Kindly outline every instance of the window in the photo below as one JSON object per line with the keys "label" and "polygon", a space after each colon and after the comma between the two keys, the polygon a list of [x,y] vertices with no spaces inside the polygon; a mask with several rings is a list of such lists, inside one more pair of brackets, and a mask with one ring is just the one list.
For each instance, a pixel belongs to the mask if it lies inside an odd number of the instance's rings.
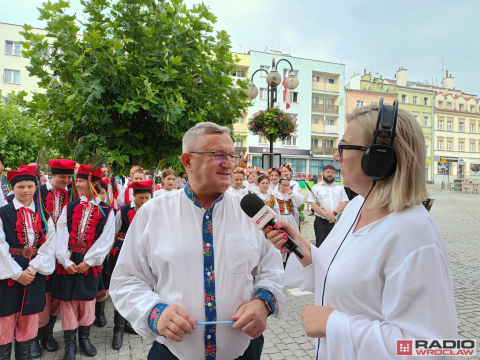
{"label": "window", "polygon": [[311,139],[312,145],[312,147],[318,147],[318,139]]}
{"label": "window", "polygon": [[452,141],[447,141],[447,150],[452,150]]}
{"label": "window", "polygon": [[262,167],[262,157],[260,156],[252,156],[252,165],[260,168]]}
{"label": "window", "polygon": [[475,133],[475,125],[474,124],[470,124],[470,133]]}
{"label": "window", "polygon": [[438,108],[442,108],[443,107],[443,103],[444,102],[440,101],[438,103]]}
{"label": "window", "polygon": [[20,71],[18,70],[11,70],[5,69],[4,76],[4,81],[5,83],[20,84]]}
{"label": "window", "polygon": [[464,151],[464,142],[459,142],[459,151]]}
{"label": "window", "polygon": [[9,101],[9,98],[7,97],[2,97],[2,98],[1,100],[3,105],[7,105]]}
{"label": "window", "polygon": [[268,90],[264,88],[260,88],[260,99],[262,100],[266,100],[268,96]]}
{"label": "window", "polygon": [[312,82],[320,82],[320,77],[318,76],[312,76]]}
{"label": "window", "polygon": [[319,103],[320,98],[318,97],[312,97],[312,104],[317,104],[317,106],[320,102]]}
{"label": "window", "polygon": [[245,74],[247,73],[243,70],[236,70],[236,71],[233,75],[233,76],[245,78],[246,76]]}
{"label": "window", "polygon": [[402,95],[401,98],[401,102],[403,103],[407,103],[407,99],[408,101],[407,95]]}
{"label": "window", "polygon": [[5,54],[19,56],[21,55],[21,45],[19,42],[7,41],[6,40],[5,47]]}
{"label": "window", "polygon": [[448,102],[447,105],[447,109],[451,109],[451,102]]}
{"label": "window", "polygon": [[464,132],[464,123],[459,123],[459,132]]}
{"label": "window", "polygon": [[282,163],[286,162],[291,164],[293,168],[294,176],[298,175],[299,174],[305,174],[306,172],[306,160],[304,159],[298,159],[286,158],[282,158]]}
{"label": "window", "polygon": [[335,120],[333,119],[326,119],[325,121],[325,125],[329,125],[333,126],[335,122]]}
{"label": "window", "polygon": [[260,135],[259,138],[259,144],[268,144],[268,140],[266,136]]}
{"label": "window", "polygon": [[475,106],[471,106],[470,108],[470,112],[475,112]]}
{"label": "window", "polygon": [[443,140],[438,140],[438,150],[443,150]]}
{"label": "window", "polygon": [[242,124],[244,123],[244,116],[240,116],[242,117],[237,118],[237,123]]}
{"label": "window", "polygon": [[439,120],[438,123],[438,130],[443,130],[443,120]]}
{"label": "window", "polygon": [[335,84],[335,80],[334,79],[328,78],[328,84]]}
{"label": "window", "polygon": [[425,127],[429,126],[429,117],[428,115],[424,115],[423,122],[423,126]]}
{"label": "window", "polygon": [[364,101],[357,100],[357,107],[363,107],[364,105]]}
{"label": "window", "polygon": [[287,140],[282,141],[282,145],[285,146],[296,146],[297,144],[296,137],[290,137],[288,138],[287,139]]}
{"label": "window", "polygon": [[289,115],[293,118],[294,121],[297,120],[298,114],[286,113]]}
{"label": "window", "polygon": [[453,122],[449,121],[447,123],[447,131],[452,131],[452,123]]}
{"label": "window", "polygon": [[294,75],[298,77],[298,70],[293,70],[293,71],[289,69],[284,69],[284,73],[283,71],[284,77],[286,77],[290,74]]}
{"label": "window", "polygon": [[244,147],[244,139],[240,138],[236,138],[235,141],[234,146],[237,147]]}
{"label": "window", "polygon": [[459,111],[463,111],[463,107],[464,109],[463,105],[464,104],[459,104]]}
{"label": "window", "polygon": [[473,152],[471,153],[475,152],[475,143],[470,143],[470,152]]}
{"label": "window", "polygon": [[419,117],[418,113],[412,113],[412,114],[418,123],[418,115]]}
{"label": "window", "polygon": [[430,105],[429,104],[429,98],[428,97],[424,97],[423,100],[423,104],[426,106]]}
{"label": "window", "polygon": [[325,146],[327,148],[332,148],[334,147],[333,143],[335,142],[332,140],[324,140]]}
{"label": "window", "polygon": [[413,96],[412,104],[413,103],[414,104],[418,104],[418,96]]}
{"label": "window", "polygon": [[298,101],[298,92],[290,92],[290,103],[297,103]]}
{"label": "window", "polygon": [[426,156],[429,157],[430,155],[430,145],[427,144],[426,147]]}
{"label": "window", "polygon": [[317,118],[313,118],[311,119],[312,123],[313,124],[319,124],[319,119]]}
{"label": "window", "polygon": [[262,77],[266,77],[268,72],[269,72],[270,66],[262,65],[260,65],[260,69],[263,69],[267,71],[267,73],[266,73],[263,71],[260,72],[260,76]]}

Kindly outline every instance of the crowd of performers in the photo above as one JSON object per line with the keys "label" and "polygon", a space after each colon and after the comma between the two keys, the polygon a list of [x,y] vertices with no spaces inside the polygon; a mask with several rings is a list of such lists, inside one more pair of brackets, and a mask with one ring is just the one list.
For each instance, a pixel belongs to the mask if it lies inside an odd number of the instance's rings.
{"label": "crowd of performers", "polygon": [[[185,186],[187,182],[184,171],[178,174],[173,170],[162,171],[162,185],[156,185],[139,166],[133,166],[124,187],[108,177],[108,168],[79,164],[74,161],[65,159],[49,160],[50,180],[41,182],[42,175],[37,164],[23,165],[16,171],[7,171],[6,176],[0,178],[0,360],[9,360],[14,349],[16,359],[23,360],[41,357],[43,349],[49,352],[57,352],[58,344],[53,335],[53,328],[60,315],[65,347],[64,360],[73,360],[77,351],[77,345],[86,356],[93,357],[98,352],[90,340],[91,325],[106,327],[105,302],[109,295],[110,281],[128,229],[138,209],[153,197],[157,197]],[[265,172],[257,167],[235,168],[232,185],[228,191],[240,197],[248,193],[255,193],[282,219],[300,229],[298,208],[306,201],[297,182],[291,178],[293,173],[291,165],[284,163],[280,169],[274,168]],[[112,348],[117,350],[122,347],[124,332],[136,334],[130,324],[115,309]],[[3,171],[3,158],[0,154],[0,175]]]}

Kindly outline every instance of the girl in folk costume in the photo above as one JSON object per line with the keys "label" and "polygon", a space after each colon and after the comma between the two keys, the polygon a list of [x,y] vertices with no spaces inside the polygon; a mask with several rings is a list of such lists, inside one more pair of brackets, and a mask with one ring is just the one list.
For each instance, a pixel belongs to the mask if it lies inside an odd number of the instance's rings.
{"label": "girl in folk costume", "polygon": [[252,167],[247,167],[247,168],[244,175],[245,175],[245,180],[243,182],[243,187],[246,188],[247,188],[250,183],[248,180],[248,178],[252,171]]}
{"label": "girl in folk costume", "polygon": [[139,181],[145,181],[146,179],[146,173],[139,166],[138,169],[133,171],[131,175],[131,179],[129,180],[128,185],[123,192],[119,195],[117,199],[118,205],[119,208],[125,205],[128,205],[133,199],[133,192],[131,187],[134,182]]}
{"label": "girl in folk costume", "polygon": [[242,198],[247,192],[243,185],[244,179],[245,171],[243,168],[239,168],[237,167],[234,172],[232,176],[232,184],[227,191],[228,192],[232,193],[236,196]]}
{"label": "girl in folk costume", "polygon": [[110,181],[111,180],[107,178],[103,178],[101,184],[100,183],[101,189],[99,194],[100,200],[108,204],[113,208],[115,209],[115,207],[110,204],[111,199],[108,198],[108,188]]}
{"label": "girl in folk costume", "polygon": [[297,208],[301,206],[305,202],[305,197],[298,192],[293,191],[291,188],[291,184],[289,179],[282,177],[279,181],[278,188],[280,189],[274,192],[274,193],[280,209],[281,219],[288,222],[293,225],[297,229],[299,229],[299,214]]}
{"label": "girl in folk costume", "polygon": [[[140,207],[152,198],[152,194],[153,180],[134,182],[132,185],[134,200],[128,205],[121,207],[115,218],[115,243],[110,252],[103,270],[104,274],[104,281],[105,287],[108,291],[110,284],[111,276],[113,272],[123,244],[127,231],[137,212]],[[131,326],[115,309],[114,314],[114,331],[112,343],[112,348],[117,350],[122,347],[124,332],[136,334]]]}
{"label": "girl in folk costume", "polygon": [[262,199],[267,206],[274,210],[278,217],[279,220],[280,218],[280,211],[278,203],[276,200],[275,196],[270,192],[270,183],[268,177],[265,175],[263,175],[258,178],[258,183],[259,191],[255,194]]}
{"label": "girl in folk costume", "polygon": [[[293,173],[293,166],[288,163],[283,163],[281,167],[281,176],[286,178],[290,180],[290,189],[295,192],[300,193],[300,187],[297,181],[296,181],[292,179]],[[278,186],[277,189],[275,190],[278,190]]]}
{"label": "girl in folk costume", "polygon": [[263,174],[260,169],[255,166],[253,166],[252,169],[252,171],[248,177],[248,180],[249,184],[247,188],[247,191],[250,193],[254,193],[258,192],[258,177]]}
{"label": "girl in folk costume", "polygon": [[[76,162],[68,159],[51,159],[49,163],[51,180],[40,186],[40,197],[43,208],[53,222],[55,226],[63,210],[70,201],[72,196],[71,191],[67,187],[72,181]],[[39,316],[39,325],[38,336],[32,343],[32,357],[37,358],[41,356],[42,352],[39,341],[48,352],[55,352],[58,348],[58,343],[53,337],[53,330],[59,311],[60,302],[51,298],[51,289],[54,278],[54,274],[48,277],[46,284],[46,305],[44,310]]]}
{"label": "girl in folk costume", "polygon": [[168,169],[162,172],[162,174],[163,188],[154,192],[153,197],[157,197],[162,195],[170,191],[175,190],[175,182],[177,178],[176,171],[172,169]]}
{"label": "girl in folk costume", "polygon": [[270,182],[270,190],[272,194],[277,188],[278,183],[280,178],[281,178],[281,171],[279,168],[275,167],[268,169],[268,173]]}
{"label": "girl in folk costume", "polygon": [[65,351],[64,360],[74,360],[77,348],[76,343],[76,333],[78,328],[80,349],[88,356],[96,356],[96,350],[89,338],[91,325],[94,321],[95,309],[95,301],[97,293],[102,286],[102,271],[100,266],[114,243],[114,229],[115,225],[113,209],[97,197],[100,187],[102,172],[100,168],[93,169],[87,165],[81,165],[77,174],[77,187],[81,196],[80,200],[69,203],[62,213],[57,225],[56,256],[58,263],[51,293],[52,297],[61,301],[60,311],[64,333]]}
{"label": "girl in folk costume", "polygon": [[10,359],[11,355],[12,343],[15,337],[15,359],[20,360],[31,359],[31,342],[37,335],[39,320],[37,315],[45,309],[45,277],[51,274],[55,267],[55,226],[48,214],[43,214],[43,209],[37,206],[33,200],[34,194],[37,189],[37,177],[35,173],[35,166],[28,166],[16,171],[7,171],[7,178],[12,187],[15,197],[11,203],[0,208],[0,355],[0,359]]}

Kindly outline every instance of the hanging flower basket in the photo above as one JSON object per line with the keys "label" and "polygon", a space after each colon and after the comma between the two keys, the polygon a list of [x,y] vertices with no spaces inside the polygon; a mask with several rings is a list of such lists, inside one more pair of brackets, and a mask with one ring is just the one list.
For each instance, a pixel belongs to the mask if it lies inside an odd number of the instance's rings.
{"label": "hanging flower basket", "polygon": [[270,135],[273,135],[273,142],[279,140],[283,141],[286,140],[296,133],[298,126],[297,120],[295,119],[289,114],[276,107],[269,108],[265,111],[261,110],[255,113],[250,119],[248,125],[249,130],[251,134],[264,136],[270,141]]}

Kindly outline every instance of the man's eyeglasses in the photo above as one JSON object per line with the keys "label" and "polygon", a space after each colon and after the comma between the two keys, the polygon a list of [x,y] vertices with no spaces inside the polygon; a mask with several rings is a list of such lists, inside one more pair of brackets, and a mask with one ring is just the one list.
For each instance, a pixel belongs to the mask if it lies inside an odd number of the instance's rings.
{"label": "man's eyeglasses", "polygon": [[213,155],[213,160],[218,163],[222,163],[224,162],[226,158],[231,158],[230,159],[234,164],[237,163],[238,159],[240,159],[240,155],[231,154],[227,154],[223,152],[219,151],[205,152],[200,152],[192,151],[189,153],[196,154],[209,154]]}
{"label": "man's eyeglasses", "polygon": [[353,145],[342,144],[341,139],[338,144],[338,149],[339,157],[342,158],[342,153],[344,149],[346,149],[366,151],[368,148],[363,146]]}

